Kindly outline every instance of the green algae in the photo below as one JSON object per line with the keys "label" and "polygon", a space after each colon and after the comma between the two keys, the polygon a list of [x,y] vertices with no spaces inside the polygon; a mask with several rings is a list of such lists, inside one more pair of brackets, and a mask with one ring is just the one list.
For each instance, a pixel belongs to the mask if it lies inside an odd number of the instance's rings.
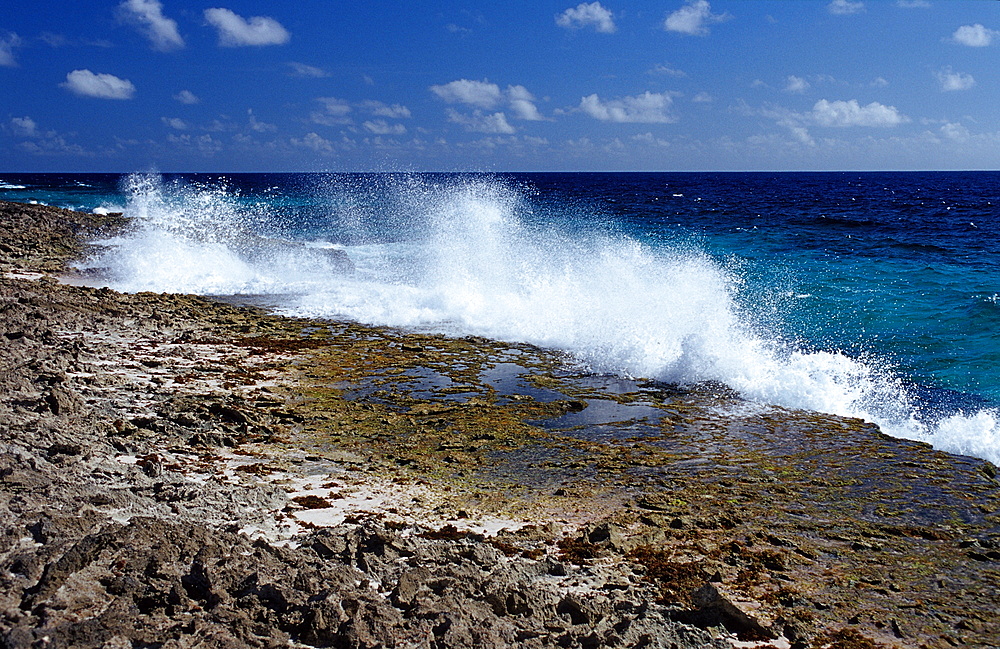
{"label": "green algae", "polygon": [[[348,454],[354,469],[430,485],[448,495],[454,509],[545,520],[555,512],[584,512],[584,519],[611,521],[622,528],[623,545],[610,549],[580,537],[566,537],[561,547],[576,562],[611,556],[635,562],[655,577],[664,597],[685,606],[694,583],[710,576],[735,591],[832,646],[878,641],[881,646],[987,646],[1000,640],[994,592],[984,586],[1000,576],[988,554],[961,544],[970,538],[999,538],[997,483],[987,463],[937,452],[925,444],[890,438],[863,421],[746,403],[719,385],[671,386],[642,381],[608,381],[579,372],[559,353],[476,338],[451,338],[342,323],[325,326],[258,316],[240,341],[295,376],[295,382],[281,389],[289,428],[284,443],[335,463]],[[662,415],[562,427],[551,423],[598,402],[652,409]]]}

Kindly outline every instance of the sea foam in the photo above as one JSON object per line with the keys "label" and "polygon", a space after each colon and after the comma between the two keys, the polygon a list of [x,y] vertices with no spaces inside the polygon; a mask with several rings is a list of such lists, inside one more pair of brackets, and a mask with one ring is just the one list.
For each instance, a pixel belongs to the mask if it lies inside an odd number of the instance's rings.
{"label": "sea foam", "polygon": [[268,236],[271,220],[266,204],[241,197],[223,185],[201,186],[165,182],[156,174],[132,174],[122,184],[127,200],[122,212],[131,220],[129,228],[117,237],[98,242],[100,252],[77,265],[82,270],[97,270],[109,286],[124,291],[176,292],[209,295],[263,295],[295,293],[312,290],[342,266],[323,249]]}
{"label": "sea foam", "polygon": [[[323,235],[323,240],[297,246],[267,236],[273,225],[266,205],[242,198],[223,186],[196,187],[165,183],[159,177],[146,175],[128,179],[126,213],[136,225],[129,233],[105,242],[105,252],[88,265],[104,268],[109,284],[121,290],[175,291],[208,294],[265,294],[275,297],[281,312],[297,316],[352,319],[361,322],[530,343],[570,353],[593,371],[682,383],[715,381],[728,385],[749,400],[866,419],[892,435],[928,441],[940,449],[1000,461],[1000,427],[997,412],[927,413],[917,406],[905,383],[884,360],[855,358],[836,350],[816,350],[778,335],[763,323],[766,304],[747,298],[741,273],[687,243],[651,245],[616,231],[612,223],[593,218],[573,218],[585,205],[552,211],[533,200],[530,191],[496,179],[469,176],[436,181],[413,176],[378,176],[364,185],[335,183],[315,189],[318,199],[329,204],[325,221],[310,223],[310,236]],[[344,251],[353,264],[349,271],[323,254],[331,249]]]}

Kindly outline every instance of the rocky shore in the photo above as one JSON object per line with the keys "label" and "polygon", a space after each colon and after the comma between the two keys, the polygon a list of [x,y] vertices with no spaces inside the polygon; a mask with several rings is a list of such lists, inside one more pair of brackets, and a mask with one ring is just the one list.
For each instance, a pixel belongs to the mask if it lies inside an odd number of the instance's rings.
{"label": "rocky shore", "polygon": [[0,205],[0,647],[659,647],[810,647],[1000,647],[1000,485],[993,465],[885,436],[863,421],[748,404],[718,385],[682,387],[586,375],[564,357],[531,347],[278,317],[258,309],[182,295],[126,294],[64,282],[69,262],[87,255],[87,240],[129,225],[118,216],[87,215],[39,205]]}

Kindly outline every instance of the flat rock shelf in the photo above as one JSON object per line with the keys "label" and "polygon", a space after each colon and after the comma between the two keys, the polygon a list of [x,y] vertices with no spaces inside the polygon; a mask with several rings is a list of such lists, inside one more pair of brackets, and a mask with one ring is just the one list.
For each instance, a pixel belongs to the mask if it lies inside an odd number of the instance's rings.
{"label": "flat rock shelf", "polygon": [[129,226],[120,215],[87,215],[45,206],[0,203],[0,645],[6,647],[765,647],[1000,647],[1000,516],[996,468],[988,462],[934,451],[925,444],[890,438],[863,421],[747,403],[721,385],[678,386],[587,374],[565,356],[530,346],[274,316],[261,308],[184,295],[126,294],[67,281],[67,262],[86,256],[90,239]]}

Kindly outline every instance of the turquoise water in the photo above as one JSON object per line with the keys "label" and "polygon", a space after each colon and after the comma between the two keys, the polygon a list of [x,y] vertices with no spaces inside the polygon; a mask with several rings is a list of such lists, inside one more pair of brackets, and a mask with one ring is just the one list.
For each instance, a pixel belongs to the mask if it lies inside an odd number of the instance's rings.
{"label": "turquoise water", "polygon": [[[722,381],[752,400],[864,417],[892,434],[927,440],[944,449],[997,460],[1000,454],[996,407],[1000,400],[1000,173],[925,172],[921,173],[461,174],[320,174],[139,176],[51,175],[0,175],[0,198],[90,209],[124,210],[137,219],[135,231],[114,241],[104,256],[81,263],[100,270],[105,282],[118,289],[266,295],[286,313],[524,341],[567,351],[597,372],[681,382]],[[350,272],[336,261],[345,255],[352,262]]]}

